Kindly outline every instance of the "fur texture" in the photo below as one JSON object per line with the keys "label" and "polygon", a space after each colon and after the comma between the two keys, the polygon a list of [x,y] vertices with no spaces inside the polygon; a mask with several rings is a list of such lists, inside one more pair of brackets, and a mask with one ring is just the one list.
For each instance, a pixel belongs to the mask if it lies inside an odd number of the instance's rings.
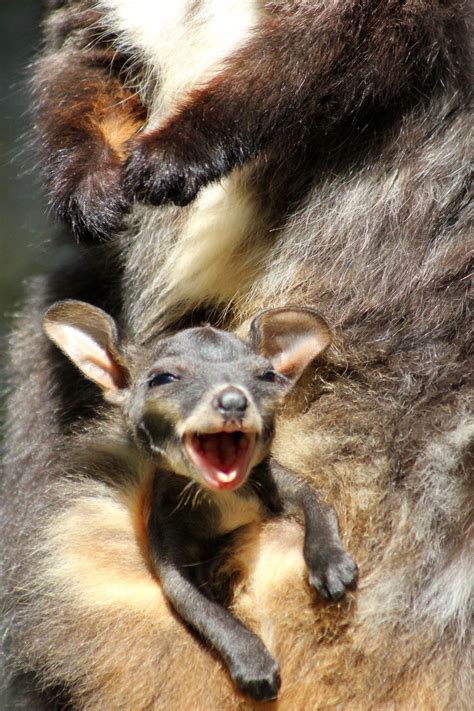
{"label": "fur texture", "polygon": [[[58,298],[78,298],[107,308],[134,339],[144,343],[164,329],[205,319],[239,329],[259,309],[280,304],[312,304],[329,320],[336,337],[317,380],[309,373],[281,415],[274,456],[316,485],[337,510],[345,540],[360,566],[360,588],[350,601],[333,607],[314,602],[305,583],[301,528],[285,520],[249,526],[239,539],[227,573],[236,576],[232,608],[281,661],[282,679],[278,709],[469,709],[472,697],[473,520],[472,515],[472,319],[468,309],[472,252],[470,75],[469,6],[461,1],[361,1],[228,3],[246,14],[209,60],[193,61],[197,27],[211,27],[221,5],[203,1],[176,4],[184,57],[167,24],[151,55],[145,30],[160,33],[158,3],[143,2],[132,19],[126,0],[70,1],[47,18],[45,48],[36,70],[37,122],[52,203],[89,245],[73,252],[69,264],[35,282],[12,339],[6,474],[3,518],[11,666],[34,674],[37,686],[63,691],[77,709],[253,708],[233,690],[220,664],[174,619],[148,566],[142,526],[147,474],[137,461],[123,471],[114,465],[117,440],[98,471],[83,470],[80,455],[100,426],[97,395],[46,342],[39,329],[43,310]],[[186,202],[200,192],[188,207],[151,207],[149,203]]]}

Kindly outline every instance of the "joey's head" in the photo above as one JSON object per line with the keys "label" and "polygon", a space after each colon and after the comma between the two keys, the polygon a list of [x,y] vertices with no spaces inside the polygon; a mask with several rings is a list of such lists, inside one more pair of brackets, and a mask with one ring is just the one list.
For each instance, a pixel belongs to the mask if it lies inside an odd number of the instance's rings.
{"label": "joey's head", "polygon": [[47,312],[44,322],[45,332],[81,370],[90,379],[102,388],[105,398],[121,410],[128,426],[142,447],[163,466],[212,490],[236,489],[244,483],[253,467],[267,456],[273,435],[275,415],[281,401],[310,363],[327,348],[331,339],[328,325],[314,310],[305,308],[280,308],[263,311],[253,319],[246,342],[230,333],[207,326],[187,329],[161,339],[151,347],[126,347],[121,344],[117,327],[113,319],[101,310],[83,302],[65,301],[54,304]]}

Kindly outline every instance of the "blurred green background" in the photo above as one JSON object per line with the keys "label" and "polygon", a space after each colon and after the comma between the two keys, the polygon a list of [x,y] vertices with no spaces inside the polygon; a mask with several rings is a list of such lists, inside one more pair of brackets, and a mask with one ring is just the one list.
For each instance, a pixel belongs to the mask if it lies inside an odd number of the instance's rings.
{"label": "blurred green background", "polygon": [[26,276],[41,269],[46,260],[45,243],[52,227],[48,228],[45,203],[42,197],[39,178],[34,168],[35,160],[28,136],[30,121],[28,114],[28,66],[35,56],[39,45],[39,27],[42,0],[0,0],[0,24],[1,32],[0,53],[0,350],[0,361],[5,347],[5,335],[8,331],[12,312],[21,301]]}

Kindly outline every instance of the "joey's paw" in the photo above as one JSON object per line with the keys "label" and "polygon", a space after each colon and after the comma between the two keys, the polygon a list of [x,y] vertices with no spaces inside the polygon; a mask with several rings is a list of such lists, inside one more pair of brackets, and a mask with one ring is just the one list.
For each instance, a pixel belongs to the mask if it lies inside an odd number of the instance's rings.
{"label": "joey's paw", "polygon": [[276,699],[281,685],[279,666],[275,659],[265,650],[265,654],[261,652],[257,655],[246,655],[245,660],[236,660],[229,668],[232,679],[241,692],[256,701],[270,701]]}
{"label": "joey's paw", "polygon": [[311,561],[308,566],[309,570],[309,581],[311,586],[316,589],[321,596],[328,601],[335,601],[341,599],[347,591],[355,589],[357,583],[358,573],[358,569],[356,564],[348,553],[342,547],[332,546],[320,551],[317,556],[313,556]]}
{"label": "joey's paw", "polygon": [[222,175],[219,168],[215,166],[199,140],[188,141],[176,131],[170,128],[144,135],[136,140],[125,169],[124,186],[125,193],[130,201],[134,200],[158,206],[171,202],[179,206],[185,206],[192,201],[203,186]]}

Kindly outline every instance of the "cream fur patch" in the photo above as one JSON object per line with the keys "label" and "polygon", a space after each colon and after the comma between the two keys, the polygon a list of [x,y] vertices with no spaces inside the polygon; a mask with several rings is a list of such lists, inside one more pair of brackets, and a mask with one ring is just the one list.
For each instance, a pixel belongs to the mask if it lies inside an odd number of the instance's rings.
{"label": "cream fur patch", "polygon": [[274,650],[276,641],[275,633],[280,611],[275,614],[275,599],[279,597],[287,585],[301,587],[306,574],[306,566],[303,556],[303,528],[293,521],[282,519],[265,523],[257,537],[254,531],[249,531],[248,542],[241,545],[238,556],[244,575],[245,583],[238,595],[237,612],[245,618],[255,619],[258,610],[256,622],[259,634],[265,644],[270,650]]}
{"label": "cream fur patch", "polygon": [[260,263],[258,250],[262,247],[254,242],[245,245],[245,254],[238,253],[245,239],[254,233],[260,226],[257,203],[251,193],[243,190],[237,177],[230,176],[217,185],[211,185],[204,190],[189,212],[189,216],[174,251],[170,255],[165,271],[173,277],[170,287],[174,298],[198,303],[208,300],[233,299],[240,290],[249,286],[249,278],[255,275],[255,265]]}
{"label": "cream fur patch", "polygon": [[259,500],[256,496],[245,498],[231,491],[223,491],[214,495],[213,498],[221,513],[221,520],[219,532],[224,534],[246,525],[258,522],[262,516],[262,508]]}
{"label": "cream fur patch", "polygon": [[46,553],[43,583],[58,594],[72,600],[81,608],[91,610],[99,608],[125,608],[130,611],[153,616],[171,622],[167,604],[157,580],[149,568],[145,552],[141,549],[137,529],[135,502],[126,502],[109,490],[109,492],[91,492],[73,502],[69,508],[54,518],[46,532],[44,548]]}
{"label": "cream fur patch", "polygon": [[[268,246],[267,241],[255,239],[255,235],[264,233],[268,229],[265,225],[266,212],[255,195],[243,186],[242,171],[237,171],[216,185],[211,185],[204,189],[193,204],[179,213],[179,223],[172,227],[166,223],[166,210],[147,209],[140,206],[136,209],[138,218],[142,217],[139,234],[133,233],[127,247],[130,257],[128,265],[129,277],[140,284],[137,300],[134,296],[139,332],[146,333],[150,325],[142,317],[150,312],[149,304],[153,303],[153,320],[169,315],[178,303],[187,309],[207,303],[236,302],[251,289],[260,271],[265,269]],[[143,260],[138,252],[145,244],[147,250],[146,273],[143,272]],[[161,248],[156,248],[158,238]]]}

